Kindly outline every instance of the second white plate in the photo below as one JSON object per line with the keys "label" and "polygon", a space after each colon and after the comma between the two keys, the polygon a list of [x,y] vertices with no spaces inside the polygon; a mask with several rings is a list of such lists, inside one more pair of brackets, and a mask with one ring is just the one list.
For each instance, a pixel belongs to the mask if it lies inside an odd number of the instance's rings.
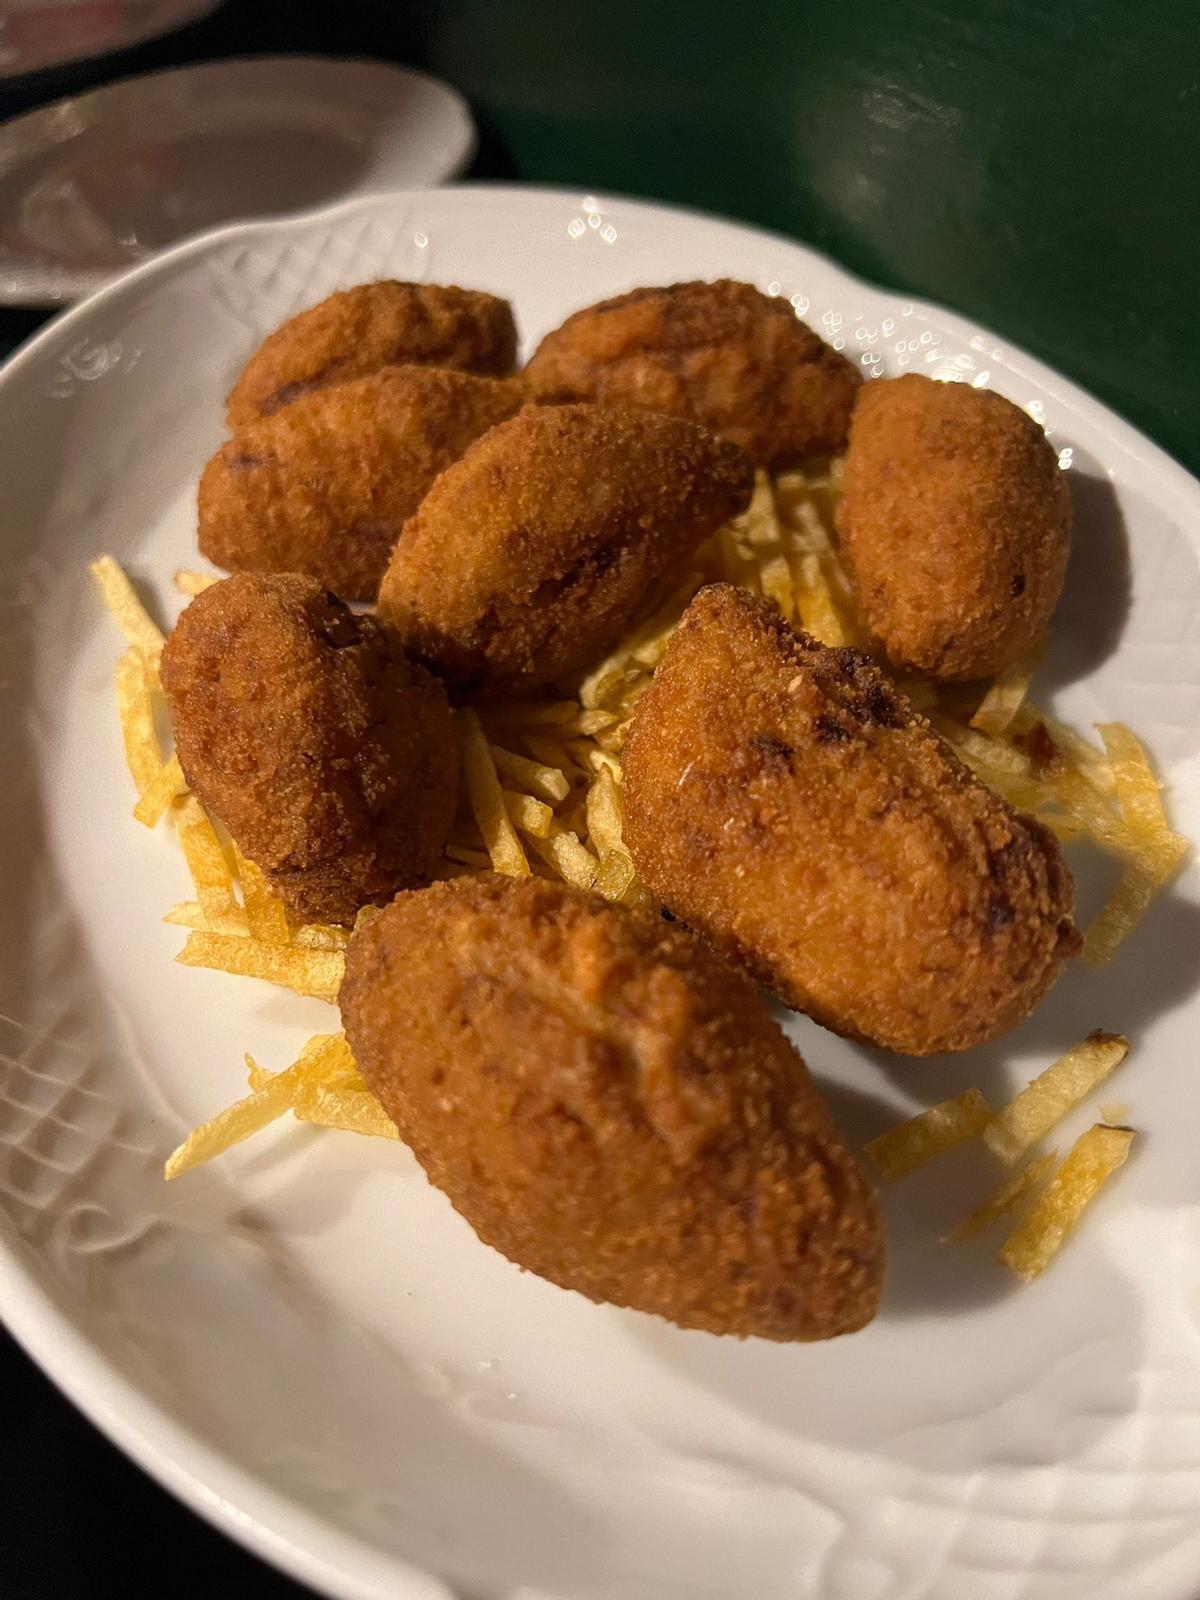
{"label": "second white plate", "polygon": [[31,112],[0,127],[0,304],[41,306],[75,298],[92,291],[134,262],[195,232],[240,219],[296,212],[360,195],[439,184],[463,171],[475,150],[475,126],[464,100],[445,84],[415,71],[386,63],[297,57],[260,57],[202,64],[123,80]]}

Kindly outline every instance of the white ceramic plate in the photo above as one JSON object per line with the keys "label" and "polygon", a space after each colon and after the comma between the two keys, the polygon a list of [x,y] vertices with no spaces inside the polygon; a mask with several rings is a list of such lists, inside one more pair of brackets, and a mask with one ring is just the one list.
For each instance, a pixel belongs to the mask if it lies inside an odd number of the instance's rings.
{"label": "white ceramic plate", "polygon": [[73,61],[112,53],[177,30],[215,10],[220,0],[101,0],[5,0],[0,12],[0,79],[28,74]]}
{"label": "white ceramic plate", "polygon": [[183,864],[165,830],[151,837],[133,822],[110,687],[118,642],[84,570],[89,556],[112,549],[174,614],[170,574],[194,559],[194,483],[221,436],[221,400],[249,351],[281,320],[337,287],[386,274],[475,285],[512,297],[528,344],[572,309],[633,285],[729,273],[784,294],[869,371],[914,369],[991,384],[1042,417],[1069,466],[1078,506],[1077,553],[1041,690],[1078,723],[1124,717],[1142,730],[1162,761],[1178,826],[1200,833],[1200,488],[1162,453],[1069,383],[961,319],[867,286],[797,244],[718,221],[630,202],[508,188],[394,194],[298,220],[225,229],[132,273],[44,332],[0,378],[0,528],[4,529],[1,1007],[8,1016],[0,1102],[0,1309],[19,1338],[100,1426],[192,1505],[273,1560],[334,1596],[492,1600],[1193,1600],[1200,1582],[1200,1193],[1195,1067],[1200,916],[1193,871],[1166,895],[1107,972],[1070,971],[1031,1022],[994,1048],[925,1063],[869,1055],[799,1020],[793,1032],[854,1137],[972,1082],[999,1096],[1095,1025],[1129,1030],[1136,1052],[1111,1089],[1144,1135],[1139,1153],[1046,1277],[1018,1291],[984,1251],[943,1250],[936,1239],[984,1181],[969,1157],[948,1160],[887,1192],[891,1273],[879,1319],[861,1335],[811,1348],[718,1340],[556,1290],[483,1248],[401,1149],[347,1135],[280,1129],[167,1189],[159,1163],[184,1129],[242,1091],[242,1051],[282,1065],[329,1008],[171,961],[181,939],[158,918],[186,890]]}
{"label": "white ceramic plate", "polygon": [[419,72],[381,62],[269,56],[214,62],[128,78],[38,109],[0,127],[0,304],[43,305],[74,299],[98,288],[135,262],[193,233],[244,218],[280,215],[367,194],[438,184],[463,171],[475,149],[475,127],[467,105],[452,88]]}

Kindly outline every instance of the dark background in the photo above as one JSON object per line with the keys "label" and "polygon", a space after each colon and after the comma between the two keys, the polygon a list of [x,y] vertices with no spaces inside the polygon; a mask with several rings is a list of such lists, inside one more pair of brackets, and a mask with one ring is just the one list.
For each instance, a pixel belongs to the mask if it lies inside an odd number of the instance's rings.
{"label": "dark background", "polygon": [[[1200,34],[1194,0],[750,0],[592,0],[405,0],[396,4],[338,0],[306,18],[295,8],[233,0],[209,20],[125,55],[0,87],[0,119],[106,79],[182,62],[269,51],[374,56],[422,67],[450,81],[471,101],[483,138],[472,176],[557,184],[679,201],[759,224],[813,243],[862,275],[964,312],[1083,383],[1197,472],[1200,319],[1193,304],[1200,275]],[[73,1412],[11,1344],[0,1349],[0,1581],[11,1600],[92,1600],[111,1593],[183,1600],[238,1589],[266,1600],[304,1593],[234,1549],[149,1483]],[[0,351],[11,348],[44,320],[38,312],[0,312]]]}

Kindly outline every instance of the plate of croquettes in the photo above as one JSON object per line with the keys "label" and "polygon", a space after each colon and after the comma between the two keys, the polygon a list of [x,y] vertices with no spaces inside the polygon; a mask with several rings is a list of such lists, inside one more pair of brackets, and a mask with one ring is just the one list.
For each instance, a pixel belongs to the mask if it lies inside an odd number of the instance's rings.
{"label": "plate of croquettes", "polygon": [[7,752],[0,1068],[0,1314],[43,1367],[124,1449],[201,1514],[322,1593],[357,1600],[903,1600],[1192,1600],[1200,1572],[1195,1496],[1200,1204],[1192,1066],[1200,1006],[1200,902],[1190,841],[1200,835],[1200,488],[1151,442],[1002,336],[860,280],[798,243],[713,218],[603,195],[473,186],[384,196],[204,235],[132,271],[50,325],[0,372]]}

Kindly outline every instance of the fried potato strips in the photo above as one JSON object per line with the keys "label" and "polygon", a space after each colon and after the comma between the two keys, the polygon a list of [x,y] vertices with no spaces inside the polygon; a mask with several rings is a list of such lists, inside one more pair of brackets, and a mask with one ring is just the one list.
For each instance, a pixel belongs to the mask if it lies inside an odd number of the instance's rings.
{"label": "fried potato strips", "polygon": [[155,726],[154,703],[154,672],[143,650],[135,646],[127,650],[117,663],[116,674],[117,704],[127,765],[143,802],[156,790],[162,765],[161,754]]}
{"label": "fried potato strips", "polygon": [[104,602],[116,621],[128,644],[145,652],[156,659],[164,643],[163,632],[150,616],[125,572],[111,555],[104,554],[91,563],[90,570],[100,588]]}
{"label": "fried potato strips", "polygon": [[340,951],[285,947],[261,942],[255,938],[216,933],[192,932],[177,959],[184,966],[202,967],[238,975],[258,978],[290,989],[299,994],[334,1000],[344,974],[344,955]]}
{"label": "fried potato strips", "polygon": [[154,828],[168,809],[172,801],[183,796],[187,791],[187,783],[177,758],[173,753],[160,767],[157,773],[150,780],[133,812],[134,818],[149,828]]}
{"label": "fried potato strips", "polygon": [[[843,480],[841,458],[812,460],[773,475],[759,469],[748,507],[703,545],[669,597],[577,681],[554,685],[553,697],[489,705],[458,719],[465,757],[459,818],[438,871],[446,877],[486,870],[558,878],[627,905],[654,907],[624,844],[622,750],[636,704],[649,685],[681,614],[702,584],[724,576],[774,604],[784,618],[828,645],[876,649],[862,623],[832,528]],[[1109,960],[1184,859],[1188,844],[1170,829],[1159,780],[1136,734],[1119,722],[1099,724],[1095,741],[1030,701],[1036,653],[1026,653],[985,686],[937,686],[920,677],[905,678],[901,689],[984,782],[1065,840],[1087,841],[1118,861],[1121,876],[1085,935],[1082,959],[1096,965]],[[103,555],[90,568],[128,646],[117,667],[118,705],[126,758],[138,796],[133,816],[148,828],[171,816],[195,887],[165,918],[188,933],[180,962],[256,977],[332,1001],[342,975],[348,928],[292,919],[259,870],[235,852],[189,790],[168,736],[157,671],[164,634],[115,560]],[[1047,1187],[1054,1153],[1027,1158],[1040,1139],[1115,1068],[1128,1047],[1119,1035],[1093,1034],[995,1113],[974,1089],[872,1140],[867,1152],[885,1177],[897,1178],[978,1135],[1013,1170],[948,1237],[965,1240],[1024,1208],[1030,1208],[1004,1249],[1004,1261],[1023,1278],[1042,1270],[1094,1195],[1129,1152],[1130,1131],[1101,1125],[1083,1136]],[[313,1124],[396,1139],[396,1130],[360,1078],[341,1035],[321,1035],[281,1074],[251,1066],[251,1094],[196,1131],[170,1159],[168,1176],[199,1165],[287,1112]],[[193,598],[218,580],[214,573],[179,571],[177,592]]]}
{"label": "fried potato strips", "polygon": [[1026,1283],[1044,1270],[1080,1221],[1081,1216],[1115,1171],[1125,1163],[1135,1136],[1133,1129],[1095,1124],[1078,1139],[1038,1202],[1009,1236],[1000,1253],[1000,1260]]}
{"label": "fried potato strips", "polygon": [[995,1116],[983,1134],[986,1144],[1008,1166],[1014,1165],[1057,1123],[1081,1102],[1125,1059],[1130,1047],[1126,1037],[1097,1030],[1048,1067]]}
{"label": "fried potato strips", "polygon": [[972,1088],[961,1095],[933,1106],[871,1140],[864,1149],[882,1178],[891,1181],[911,1174],[946,1152],[977,1137],[984,1132],[992,1116],[991,1108],[980,1091]]}
{"label": "fried potato strips", "polygon": [[471,808],[494,870],[510,876],[528,876],[528,861],[506,808],[503,794],[489,745],[476,714],[465,710],[461,715],[463,746],[463,766]]}
{"label": "fried potato strips", "polygon": [[958,1242],[974,1236],[1019,1207],[1055,1163],[1056,1152],[1051,1151],[1017,1170],[999,1184],[946,1238],[946,1242]]}
{"label": "fried potato strips", "polygon": [[1028,652],[1007,666],[997,675],[971,719],[970,727],[988,734],[999,735],[1007,731],[1025,701],[1041,652],[1039,648]]}
{"label": "fried potato strips", "polygon": [[292,1110],[298,1119],[326,1126],[396,1139],[397,1131],[360,1077],[344,1035],[334,1034],[311,1037],[293,1065],[276,1074],[263,1069],[248,1055],[246,1059],[251,1093],[193,1131],[165,1162],[164,1176],[169,1180],[208,1162]]}

